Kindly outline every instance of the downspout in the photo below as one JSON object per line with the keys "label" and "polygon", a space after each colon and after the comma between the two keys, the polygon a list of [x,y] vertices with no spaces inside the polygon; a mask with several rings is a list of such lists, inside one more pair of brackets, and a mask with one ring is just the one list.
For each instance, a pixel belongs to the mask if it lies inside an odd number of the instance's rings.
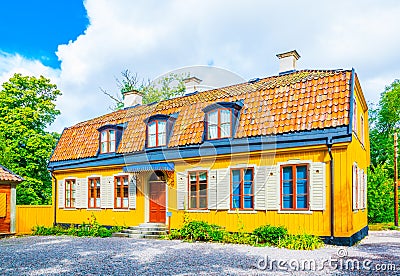
{"label": "downspout", "polygon": [[330,157],[330,222],[331,220],[330,227],[330,240],[333,241],[334,237],[334,161],[332,153],[332,147],[333,143],[332,138],[328,138],[327,141],[328,152]]}
{"label": "downspout", "polygon": [[57,180],[53,173],[54,171],[54,167],[50,167],[50,171],[52,178],[54,181],[54,191],[53,208],[53,213],[54,219],[53,226],[56,226],[57,222],[56,224],[57,217],[56,208],[57,190]]}

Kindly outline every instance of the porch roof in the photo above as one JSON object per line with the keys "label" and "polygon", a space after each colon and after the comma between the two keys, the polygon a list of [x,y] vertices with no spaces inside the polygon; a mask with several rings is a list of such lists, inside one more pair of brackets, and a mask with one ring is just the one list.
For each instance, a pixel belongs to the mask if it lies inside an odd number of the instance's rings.
{"label": "porch roof", "polygon": [[174,171],[174,163],[168,162],[163,162],[159,163],[155,163],[153,164],[147,163],[149,164],[143,164],[131,165],[123,167],[123,172],[133,172],[152,171],[160,170],[163,171]]}

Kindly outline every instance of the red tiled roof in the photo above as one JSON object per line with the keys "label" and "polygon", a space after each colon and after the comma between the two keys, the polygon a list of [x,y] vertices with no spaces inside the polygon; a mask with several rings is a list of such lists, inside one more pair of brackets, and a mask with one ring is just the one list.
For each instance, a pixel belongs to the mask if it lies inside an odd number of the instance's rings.
{"label": "red tiled roof", "polygon": [[152,115],[179,113],[175,123],[168,147],[174,147],[202,143],[204,113],[203,108],[213,103],[220,102],[231,102],[243,100],[243,105],[235,138],[277,134],[349,125],[350,93],[351,70],[304,70],[284,75],[265,78],[253,83],[244,83],[163,101],[152,105],[145,105],[118,111],[87,121],[65,129],[50,160],[55,161],[93,157],[97,154],[99,147],[99,133],[97,129],[103,125],[127,123],[117,153],[135,152],[143,150],[145,143],[145,134],[146,126],[143,120]]}
{"label": "red tiled roof", "polygon": [[1,165],[0,166],[0,182],[22,182],[24,179],[21,177],[15,174],[11,171]]}

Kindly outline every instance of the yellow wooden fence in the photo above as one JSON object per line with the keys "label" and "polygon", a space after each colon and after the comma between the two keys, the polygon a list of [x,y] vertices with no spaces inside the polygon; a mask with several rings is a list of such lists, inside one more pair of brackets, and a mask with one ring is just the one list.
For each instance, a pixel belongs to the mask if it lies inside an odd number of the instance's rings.
{"label": "yellow wooden fence", "polygon": [[32,228],[37,225],[49,226],[53,225],[53,205],[17,205],[16,212],[16,234],[29,234],[32,232]]}

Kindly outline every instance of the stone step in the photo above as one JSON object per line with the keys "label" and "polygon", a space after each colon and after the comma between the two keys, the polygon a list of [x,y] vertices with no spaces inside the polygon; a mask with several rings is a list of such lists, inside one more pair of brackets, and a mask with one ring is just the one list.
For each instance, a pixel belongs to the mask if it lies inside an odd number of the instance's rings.
{"label": "stone step", "polygon": [[160,235],[144,235],[143,238],[148,239],[156,239],[160,238]]}
{"label": "stone step", "polygon": [[143,223],[138,226],[131,226],[127,228],[122,230],[118,233],[114,233],[113,236],[118,237],[126,237],[139,239],[140,238],[144,238],[155,239],[159,238],[168,234],[168,230],[166,225],[161,223]]}
{"label": "stone step", "polygon": [[120,232],[116,232],[112,234],[112,237],[129,237],[129,234]]}
{"label": "stone step", "polygon": [[144,235],[165,235],[168,233],[165,231],[141,231],[141,234]]}

